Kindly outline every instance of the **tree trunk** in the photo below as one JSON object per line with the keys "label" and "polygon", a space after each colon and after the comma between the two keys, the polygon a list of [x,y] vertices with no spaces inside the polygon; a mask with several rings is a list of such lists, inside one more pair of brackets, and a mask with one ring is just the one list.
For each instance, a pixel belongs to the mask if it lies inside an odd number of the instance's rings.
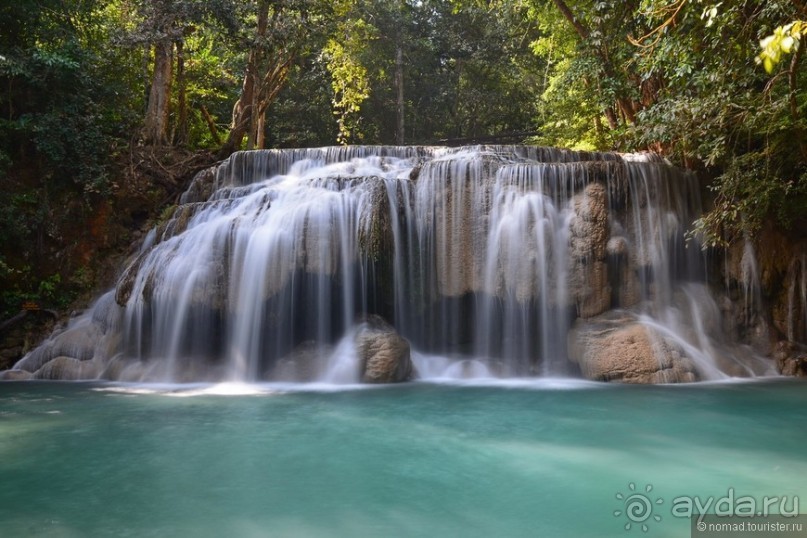
{"label": "tree trunk", "polygon": [[266,113],[264,109],[258,115],[258,119],[256,123],[255,144],[255,149],[265,149],[265,127]]}
{"label": "tree trunk", "polygon": [[605,108],[604,113],[608,122],[609,126],[612,130],[617,129],[618,125],[617,115],[612,108]]}
{"label": "tree trunk", "polygon": [[155,145],[165,145],[168,141],[168,133],[173,61],[173,43],[169,41],[156,42],[154,49],[154,68],[148,102],[148,106],[144,123],[143,137],[146,144]]}
{"label": "tree trunk", "polygon": [[144,105],[143,112],[144,118],[147,113],[151,86],[151,79],[149,71],[149,66],[151,62],[151,53],[152,47],[146,44],[143,48],[141,67],[142,76]]}
{"label": "tree trunk", "polygon": [[206,107],[202,104],[200,104],[199,107],[202,114],[207,124],[211,134],[215,143],[219,145],[221,144],[221,139],[215,122]]}
{"label": "tree trunk", "polygon": [[589,30],[580,23],[563,0],[553,0],[556,6],[565,18],[570,22],[577,33],[583,40],[587,40],[590,34]]}
{"label": "tree trunk", "polygon": [[176,42],[177,68],[177,85],[178,89],[177,102],[178,111],[177,128],[177,133],[175,139],[175,143],[180,146],[185,146],[188,142],[188,113],[186,100],[187,88],[187,83],[185,73],[184,43],[181,39]]}
{"label": "tree trunk", "polygon": [[400,38],[396,45],[396,58],[395,83],[397,90],[397,114],[396,143],[403,146],[405,139],[405,125],[404,121],[405,109],[404,91],[403,54],[403,48]]}
{"label": "tree trunk", "polygon": [[254,143],[253,135],[254,129],[253,113],[258,97],[259,78],[258,72],[263,54],[261,45],[266,35],[268,20],[269,4],[268,0],[260,0],[258,4],[258,17],[255,44],[250,48],[241,94],[233,109],[231,129],[227,139],[219,152],[221,158],[228,156],[239,148],[245,135],[249,134],[250,142]]}
{"label": "tree trunk", "polygon": [[[552,0],[561,13],[573,27],[576,32],[583,41],[587,41],[591,34],[590,30],[581,23],[563,0]],[[641,108],[641,104],[624,97],[618,96],[616,99],[616,106],[628,123],[635,123],[637,113]],[[601,59],[604,73],[609,78],[616,79],[616,72],[609,57],[608,51],[605,47],[601,47],[595,50],[600,59]],[[605,114],[612,128],[616,126],[616,115],[605,110]]]}

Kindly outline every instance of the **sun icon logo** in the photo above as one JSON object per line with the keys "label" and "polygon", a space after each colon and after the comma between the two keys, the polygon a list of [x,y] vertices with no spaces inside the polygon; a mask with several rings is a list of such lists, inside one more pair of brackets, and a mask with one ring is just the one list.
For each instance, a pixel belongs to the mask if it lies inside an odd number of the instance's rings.
{"label": "sun icon logo", "polygon": [[652,521],[660,522],[662,518],[659,514],[653,514],[654,506],[663,504],[663,498],[651,499],[650,494],[653,490],[653,486],[649,484],[645,486],[644,492],[637,492],[635,484],[631,482],[628,486],[630,491],[625,493],[619,492],[616,493],[616,499],[623,502],[623,509],[615,510],[613,515],[616,517],[625,516],[628,521],[625,525],[625,530],[631,530],[634,525],[641,528],[643,532],[647,532],[649,528],[648,523]]}

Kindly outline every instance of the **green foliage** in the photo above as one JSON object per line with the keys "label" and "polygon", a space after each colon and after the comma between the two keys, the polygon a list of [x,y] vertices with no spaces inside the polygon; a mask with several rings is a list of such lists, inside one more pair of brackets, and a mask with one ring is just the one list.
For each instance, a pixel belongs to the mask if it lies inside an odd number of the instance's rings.
{"label": "green foliage", "polygon": [[331,87],[332,79],[321,56],[312,56],[300,65],[295,66],[287,84],[269,110],[267,115],[270,119],[267,126],[267,147],[315,147],[331,145],[338,139],[337,125],[333,121],[332,107],[333,95]]}
{"label": "green foliage", "polygon": [[[361,56],[367,53],[372,40],[377,39],[377,29],[361,18],[345,18],[337,27],[339,38],[333,37],[328,40],[323,50],[323,54],[326,60],[327,67],[331,74],[333,94],[333,107],[338,127],[338,141],[344,144],[348,143],[358,128],[362,103],[370,96],[370,83],[367,69],[362,63]],[[349,12],[348,1],[345,6],[336,5],[346,16]]]}
{"label": "green foliage", "polygon": [[[788,228],[805,209],[803,122],[800,112],[806,98],[800,89],[802,74],[794,71],[788,84],[785,77],[768,78],[753,63],[758,35],[775,26],[778,21],[791,15],[789,4],[782,2],[755,4],[724,2],[704,7],[686,4],[677,15],[676,27],[663,32],[654,45],[640,53],[637,63],[645,73],[663,73],[664,86],[652,104],[641,112],[631,132],[636,147],[655,147],[664,151],[681,164],[698,168],[713,176],[714,208],[695,224],[694,230],[707,246],[722,244],[756,232],[767,222]],[[796,46],[783,38],[778,41],[783,50]]]}
{"label": "green foliage", "polygon": [[106,2],[87,0],[20,0],[0,9],[0,86],[0,172],[4,201],[0,206],[0,250],[3,268],[0,272],[0,286],[3,290],[0,311],[18,310],[20,299],[37,297],[59,305],[64,305],[70,285],[54,269],[55,263],[46,256],[47,246],[63,240],[61,226],[89,211],[94,200],[108,193],[112,184],[111,163],[122,140],[127,138],[137,115],[130,110],[138,103],[136,88],[130,84],[137,76],[137,69],[127,70],[129,53],[110,46],[117,14]]}
{"label": "green foliage", "polygon": [[[807,12],[790,1],[636,0],[620,3],[585,0],[416,0],[287,0],[283,2],[204,0],[15,0],[0,8],[0,171],[4,200],[0,207],[0,284],[6,306],[20,298],[42,293],[56,299],[92,273],[59,272],[46,246],[69,244],[65,227],[88,221],[101,200],[115,193],[120,158],[141,135],[154,62],[153,45],[169,42],[173,64],[170,98],[170,142],[191,149],[214,149],[225,141],[251,60],[259,74],[260,106],[268,106],[264,133],[269,147],[316,146],[337,142],[394,143],[398,134],[399,78],[401,74],[406,143],[465,141],[500,133],[538,131],[530,142],[583,149],[654,150],[711,178],[712,210],[695,224],[693,233],[704,237],[704,244],[719,244],[760,229],[766,223],[803,229],[807,206],[807,100],[802,41]],[[259,6],[268,8],[268,28],[263,36],[257,32]]]}
{"label": "green foliage", "polygon": [[346,0],[336,5],[347,14],[335,27],[322,56],[332,77],[334,110],[343,139],[367,143],[392,143],[396,142],[398,89],[396,85],[396,55],[399,49],[403,56],[403,79],[405,138],[406,143],[434,143],[442,139],[468,138],[534,129],[537,113],[537,100],[543,68],[530,51],[530,41],[537,36],[537,29],[526,17],[527,5],[504,2],[489,6],[485,3],[399,0]]}
{"label": "green foliage", "polygon": [[803,21],[795,21],[775,28],[774,33],[764,38],[760,41],[761,52],[755,59],[758,64],[762,64],[768,73],[772,73],[774,69],[781,59],[783,55],[791,53],[799,47],[802,35],[807,34],[807,24]]}
{"label": "green foliage", "polygon": [[[807,105],[800,47],[805,13],[798,12],[792,3],[781,0],[744,2],[674,1],[641,0],[617,5],[601,2],[547,0],[534,2],[530,16],[542,33],[532,44],[534,54],[548,66],[540,110],[541,132],[537,142],[585,148],[659,151],[680,165],[693,168],[712,179],[713,209],[694,225],[693,234],[702,237],[705,245],[722,244],[760,229],[765,223],[796,227],[807,210],[805,178],[807,155],[804,109]],[[780,60],[787,52],[793,55],[789,66],[781,67]],[[564,3],[574,18],[574,24],[559,8]],[[754,65],[755,55],[772,77]]]}

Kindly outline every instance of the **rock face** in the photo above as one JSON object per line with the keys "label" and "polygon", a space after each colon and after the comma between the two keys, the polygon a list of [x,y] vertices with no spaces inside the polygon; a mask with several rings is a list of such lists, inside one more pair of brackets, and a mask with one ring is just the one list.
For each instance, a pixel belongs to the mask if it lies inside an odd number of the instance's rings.
{"label": "rock face", "polygon": [[323,366],[325,359],[332,351],[331,346],[320,345],[313,341],[306,341],[297,346],[292,352],[277,361],[267,376],[270,380],[290,382],[311,382],[316,380]]}
{"label": "rock face", "polygon": [[61,356],[51,360],[36,372],[33,377],[36,379],[55,380],[70,380],[95,379],[98,375],[98,369],[95,363],[91,361],[84,361],[68,357]]}
{"label": "rock face", "polygon": [[32,374],[24,370],[7,370],[0,373],[0,380],[9,381],[17,381],[28,380],[32,378]]}
{"label": "rock face", "polygon": [[776,344],[773,353],[773,357],[776,362],[778,371],[784,375],[799,377],[807,377],[807,348],[795,344],[792,342],[782,341]]}
{"label": "rock face", "polygon": [[413,366],[411,360],[409,342],[398,334],[395,329],[378,316],[371,316],[358,330],[355,337],[356,350],[359,360],[360,378],[363,383],[393,383],[407,381],[413,377]]}
{"label": "rock face", "polygon": [[804,344],[807,340],[807,239],[787,235],[769,225],[753,240],[739,241],[731,245],[726,251],[723,272],[725,295],[724,317],[730,324],[726,332],[738,341],[748,344],[759,353],[773,358],[779,371],[787,375],[801,375],[801,360],[797,358],[798,343]]}
{"label": "rock face", "polygon": [[597,182],[589,185],[579,194],[572,199],[572,206],[575,214],[570,225],[570,292],[580,317],[587,318],[600,314],[610,308],[611,296],[606,259],[606,248],[609,238],[609,228],[606,189],[602,183]]}
{"label": "rock face", "polygon": [[80,316],[72,320],[66,328],[57,328],[48,340],[21,359],[13,369],[4,373],[4,379],[60,379],[67,380],[96,379],[113,356],[117,353],[121,338],[120,327],[122,311],[115,302],[111,292],[101,297],[92,308]]}
{"label": "rock face", "polygon": [[680,347],[651,328],[640,323],[628,316],[607,315],[590,322],[584,322],[570,332],[569,347],[570,360],[579,364],[581,372],[587,379],[601,381],[613,381],[627,383],[673,383],[698,381],[698,375],[693,364]]}

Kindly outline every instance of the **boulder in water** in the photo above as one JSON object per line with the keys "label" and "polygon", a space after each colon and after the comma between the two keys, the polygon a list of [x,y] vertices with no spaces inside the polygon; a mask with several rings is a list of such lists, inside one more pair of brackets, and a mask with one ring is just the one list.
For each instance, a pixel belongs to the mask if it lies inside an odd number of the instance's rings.
{"label": "boulder in water", "polygon": [[583,323],[570,332],[569,344],[569,355],[571,360],[579,364],[581,372],[588,379],[602,381],[613,381],[627,383],[666,383],[693,382],[699,378],[693,363],[679,346],[650,327],[640,323],[628,316],[607,315],[591,322]]}
{"label": "boulder in water", "polygon": [[411,360],[409,342],[398,334],[395,329],[378,316],[370,316],[367,321],[360,326],[355,337],[356,350],[359,358],[361,381],[367,383],[391,383],[409,381],[413,375],[413,368]]}

